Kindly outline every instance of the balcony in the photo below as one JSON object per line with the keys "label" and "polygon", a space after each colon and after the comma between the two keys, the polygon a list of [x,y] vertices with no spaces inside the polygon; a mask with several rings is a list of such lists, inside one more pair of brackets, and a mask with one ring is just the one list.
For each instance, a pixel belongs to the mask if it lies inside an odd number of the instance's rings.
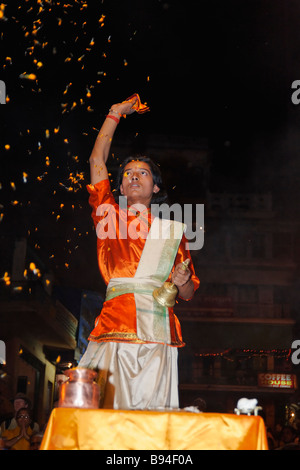
{"label": "balcony", "polygon": [[291,305],[287,303],[235,302],[229,297],[208,296],[196,295],[193,300],[186,304],[181,303],[179,309],[181,316],[181,321],[203,322],[204,321],[217,321],[241,323],[250,322],[266,323],[291,324],[295,323],[292,317]]}
{"label": "balcony", "polygon": [[227,194],[207,193],[206,199],[207,203],[206,209],[209,216],[224,217],[224,214],[234,217],[240,217],[242,212],[244,218],[271,218],[275,215],[272,209],[272,196],[270,193],[264,194]]}
{"label": "balcony", "polygon": [[[289,359],[289,350],[281,350],[229,350],[221,352],[210,352],[195,354],[193,358],[183,358],[179,368],[180,372],[180,388],[183,390],[203,390],[260,391],[279,391],[284,393],[288,393],[297,388],[297,382],[291,361]],[[279,377],[282,379],[291,378],[291,380],[277,380],[273,387],[262,383],[261,376],[266,377]]]}

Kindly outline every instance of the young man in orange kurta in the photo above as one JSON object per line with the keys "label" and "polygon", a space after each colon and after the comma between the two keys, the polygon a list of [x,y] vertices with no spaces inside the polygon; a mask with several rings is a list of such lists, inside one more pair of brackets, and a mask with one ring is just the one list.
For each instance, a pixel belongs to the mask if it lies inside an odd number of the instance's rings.
{"label": "young man in orange kurta", "polygon": [[[93,218],[97,233],[97,252],[99,268],[104,281],[108,285],[107,294],[101,313],[96,319],[95,326],[89,337],[90,341],[86,352],[78,365],[99,370],[99,382],[101,386],[101,405],[105,408],[131,409],[178,408],[177,348],[184,346],[179,322],[172,308],[147,307],[154,286],[158,281],[158,275],[150,270],[151,260],[143,271],[150,272],[150,277],[144,278],[140,276],[142,260],[149,259],[149,251],[159,249],[155,242],[150,247],[147,238],[155,219],[149,208],[154,196],[160,193],[162,184],[158,168],[148,158],[129,159],[124,166],[119,190],[127,199],[127,207],[120,208],[111,192],[106,165],[113,135],[122,115],[128,115],[135,111],[140,97],[135,96],[130,100],[112,106],[100,131],[90,158],[91,174],[91,183],[88,187]],[[189,300],[199,285],[199,281],[195,273],[184,233],[175,246],[173,265],[169,278],[177,287],[180,298]],[[190,260],[189,268],[184,270],[182,264],[186,259]],[[171,252],[167,243],[167,253]],[[138,304],[140,297],[142,305]],[[148,246],[148,259],[146,252]]]}

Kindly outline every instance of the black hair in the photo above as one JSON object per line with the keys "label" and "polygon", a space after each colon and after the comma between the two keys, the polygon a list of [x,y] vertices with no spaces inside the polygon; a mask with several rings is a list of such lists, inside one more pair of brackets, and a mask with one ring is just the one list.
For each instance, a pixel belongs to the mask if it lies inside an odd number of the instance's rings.
{"label": "black hair", "polygon": [[157,164],[153,162],[152,158],[145,156],[130,156],[125,159],[120,166],[118,174],[116,178],[116,184],[114,192],[113,192],[116,202],[118,202],[118,199],[121,194],[120,191],[120,187],[122,183],[125,168],[128,163],[132,161],[139,161],[144,162],[148,164],[150,168],[153,180],[154,185],[157,185],[160,189],[157,193],[153,193],[152,200],[151,198],[150,204],[157,204],[166,203],[168,199],[168,195],[164,184],[162,179],[162,175],[160,169]]}
{"label": "black hair", "polygon": [[31,420],[33,419],[33,414],[31,409],[29,408],[23,407],[19,409],[16,414],[16,419],[19,419],[19,414],[20,416],[21,412],[25,412],[25,410],[28,415],[29,415]]}

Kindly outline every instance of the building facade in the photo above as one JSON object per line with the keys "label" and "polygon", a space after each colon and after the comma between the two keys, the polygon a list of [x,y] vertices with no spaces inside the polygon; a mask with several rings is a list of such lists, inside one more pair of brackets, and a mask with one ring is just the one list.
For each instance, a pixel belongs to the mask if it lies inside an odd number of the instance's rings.
{"label": "building facade", "polygon": [[52,295],[52,278],[50,273],[46,271],[44,265],[27,245],[26,239],[15,240],[11,261],[11,270],[6,272],[5,282],[1,284],[0,305],[0,334],[1,340],[5,346],[5,356],[1,369],[0,387],[1,415],[2,420],[10,418],[13,411],[12,403],[14,396],[18,393],[25,393],[32,403],[35,421],[43,428],[53,407],[55,394],[57,366],[68,357],[72,360],[77,343],[76,338],[78,321],[67,308]]}
{"label": "building facade", "polygon": [[273,208],[271,194],[215,194],[207,193],[205,207],[205,236],[203,249],[196,253],[192,253],[201,283],[198,293],[191,302],[178,304],[178,311],[187,345],[180,355],[181,398],[184,405],[191,404],[199,397],[207,403],[207,410],[233,412],[239,398],[257,398],[264,411],[267,424],[273,427],[276,423],[285,419],[286,405],[293,401],[297,388],[297,369],[291,359],[291,345],[296,336],[297,313],[297,303],[294,295],[297,283],[297,264],[294,256],[299,224],[281,219]]}

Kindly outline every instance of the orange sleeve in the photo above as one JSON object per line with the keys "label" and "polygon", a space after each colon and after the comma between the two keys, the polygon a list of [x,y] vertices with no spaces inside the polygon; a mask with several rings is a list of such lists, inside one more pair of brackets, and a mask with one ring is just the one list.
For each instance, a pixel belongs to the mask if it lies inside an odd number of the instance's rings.
{"label": "orange sleeve", "polygon": [[[90,185],[92,184],[87,185],[87,190],[89,193],[89,203],[92,208],[92,213],[91,215],[93,220],[96,228],[98,223],[105,215],[109,211],[109,207],[118,208],[118,204],[116,203],[110,187],[110,183],[108,179],[101,181],[95,185]],[[97,210],[99,206],[103,206],[103,208],[100,212],[102,213],[97,215]]]}

